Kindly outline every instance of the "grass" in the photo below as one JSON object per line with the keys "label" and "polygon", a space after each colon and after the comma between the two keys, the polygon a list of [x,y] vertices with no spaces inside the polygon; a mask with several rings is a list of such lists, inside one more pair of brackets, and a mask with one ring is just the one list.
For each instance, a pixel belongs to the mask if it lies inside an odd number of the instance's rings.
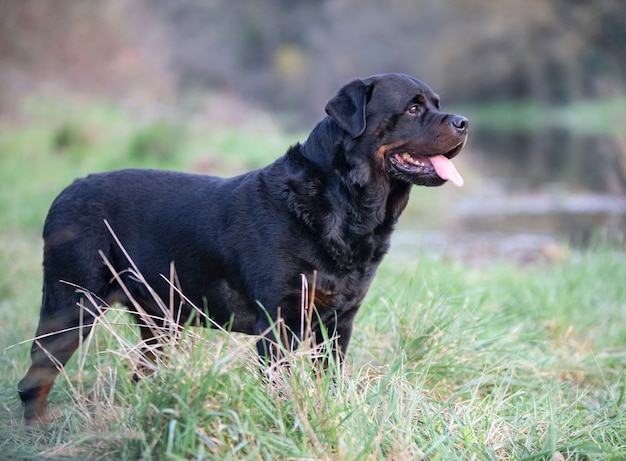
{"label": "grass", "polygon": [[[168,361],[135,385],[129,378],[139,360],[139,334],[128,316],[115,308],[107,314],[55,383],[51,396],[52,423],[46,429],[25,429],[21,424],[21,407],[14,387],[28,366],[29,339],[34,334],[41,286],[41,246],[39,235],[46,209],[56,193],[75,176],[100,169],[125,166],[153,166],[192,169],[207,163],[206,153],[225,152],[227,160],[209,155],[209,165],[228,170],[232,157],[242,170],[282,153],[289,142],[275,133],[266,133],[260,142],[254,127],[210,133],[175,120],[144,120],[109,106],[76,104],[71,120],[59,120],[41,103],[26,111],[27,124],[2,128],[0,139],[0,201],[0,230],[4,243],[0,255],[0,459],[161,460],[221,459],[472,460],[626,460],[626,323],[626,258],[618,242],[601,241],[586,252],[571,251],[551,264],[519,267],[502,261],[479,267],[435,257],[425,257],[416,262],[385,260],[358,316],[344,372],[316,372],[313,365],[316,351],[305,345],[291,357],[291,367],[278,370],[269,381],[258,371],[253,338],[216,331],[185,329],[177,347],[165,344]],[[169,123],[186,137],[180,152],[173,156],[161,153],[156,161],[141,145],[170,141],[152,140],[148,133],[159,123]],[[250,150],[267,154],[252,158],[245,156]],[[437,210],[436,201],[419,204]]]}

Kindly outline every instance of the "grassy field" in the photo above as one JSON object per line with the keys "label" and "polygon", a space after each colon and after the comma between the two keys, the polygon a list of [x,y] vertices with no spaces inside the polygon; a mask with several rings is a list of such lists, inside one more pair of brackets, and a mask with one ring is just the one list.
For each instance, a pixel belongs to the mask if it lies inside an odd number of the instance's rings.
{"label": "grassy field", "polygon": [[[262,165],[281,154],[292,140],[267,127],[248,126],[239,131],[209,131],[201,119],[187,125],[174,117],[132,113],[107,105],[65,100],[63,116],[59,116],[58,101],[36,101],[15,122],[0,129],[0,351],[0,459],[153,460],[239,459],[454,460],[626,460],[626,259],[620,243],[602,240],[587,252],[570,251],[548,264],[518,267],[501,260],[477,268],[463,262],[429,256],[413,262],[385,260],[358,316],[347,365],[343,373],[315,373],[311,364],[317,352],[304,345],[291,359],[290,372],[275,371],[269,383],[258,371],[252,338],[215,331],[187,329],[178,347],[168,351],[169,361],[134,386],[129,378],[138,359],[138,333],[124,313],[110,312],[58,379],[51,395],[52,422],[47,429],[24,429],[15,385],[29,365],[28,352],[37,321],[41,283],[41,226],[51,200],[73,178],[91,171],[138,166],[233,173]],[[413,203],[437,213],[437,191],[414,190]],[[430,200],[415,200],[422,193]]]}

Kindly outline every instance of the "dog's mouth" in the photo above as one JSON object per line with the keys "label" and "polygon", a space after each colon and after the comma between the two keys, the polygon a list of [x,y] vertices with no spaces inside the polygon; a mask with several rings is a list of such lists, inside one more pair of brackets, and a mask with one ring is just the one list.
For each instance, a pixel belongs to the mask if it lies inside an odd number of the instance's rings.
{"label": "dog's mouth", "polygon": [[418,180],[418,184],[423,182],[418,179],[438,178],[444,181],[448,180],[458,187],[463,186],[464,180],[453,164],[451,159],[459,154],[465,143],[463,142],[445,154],[433,155],[426,155],[407,152],[400,152],[396,153],[391,156],[391,162],[392,166],[404,175],[408,175]]}

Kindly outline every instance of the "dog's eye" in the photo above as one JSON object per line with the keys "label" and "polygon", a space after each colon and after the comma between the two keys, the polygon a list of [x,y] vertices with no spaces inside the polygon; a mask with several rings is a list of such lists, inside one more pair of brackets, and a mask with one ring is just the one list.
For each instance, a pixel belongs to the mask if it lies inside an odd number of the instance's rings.
{"label": "dog's eye", "polygon": [[415,104],[416,105],[412,105],[408,110],[409,114],[414,115],[416,115],[419,111],[419,105]]}

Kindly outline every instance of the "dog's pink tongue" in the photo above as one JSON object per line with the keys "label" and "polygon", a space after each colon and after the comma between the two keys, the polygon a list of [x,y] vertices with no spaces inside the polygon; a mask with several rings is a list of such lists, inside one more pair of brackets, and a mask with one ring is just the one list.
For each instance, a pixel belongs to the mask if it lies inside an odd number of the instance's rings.
{"label": "dog's pink tongue", "polygon": [[429,158],[436,172],[439,177],[445,180],[450,180],[455,186],[459,187],[463,186],[464,182],[462,177],[457,170],[453,164],[448,158],[443,155],[437,155]]}

